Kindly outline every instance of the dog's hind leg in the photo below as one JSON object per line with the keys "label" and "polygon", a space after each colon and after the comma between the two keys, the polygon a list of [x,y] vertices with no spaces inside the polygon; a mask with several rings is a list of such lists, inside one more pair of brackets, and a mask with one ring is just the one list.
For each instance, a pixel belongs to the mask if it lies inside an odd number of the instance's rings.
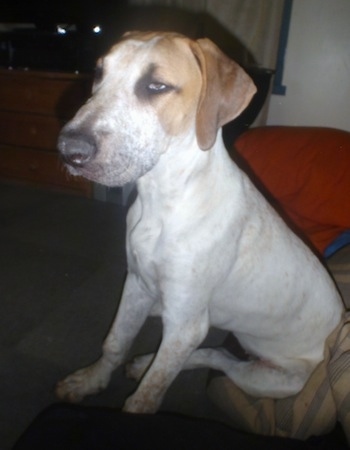
{"label": "dog's hind leg", "polygon": [[[295,364],[296,369],[290,370],[276,366],[269,362],[257,359],[255,360],[243,361],[238,359],[223,348],[202,348],[196,350],[191,354],[182,368],[182,370],[191,370],[201,368],[209,368],[222,371],[239,387],[250,395],[261,397],[283,398],[294,394],[300,391],[307,380],[310,372],[306,370],[305,364]],[[134,358],[127,366],[126,373],[129,378],[140,380],[150,365],[155,355],[149,354]]]}
{"label": "dog's hind leg", "polygon": [[127,363],[125,370],[127,377],[134,380],[139,381],[146,372],[155,357],[155,353],[134,357],[130,362]]}
{"label": "dog's hind leg", "polygon": [[[208,348],[204,349],[195,350],[189,358],[181,370],[191,370],[201,368],[210,368],[220,370],[226,373],[232,363],[232,356],[223,349],[211,349]],[[139,381],[146,372],[148,368],[151,364],[155,356],[155,353],[151,353],[145,355],[137,356],[127,363],[126,368],[126,377]]]}
{"label": "dog's hind leg", "polygon": [[240,360],[224,349],[220,348],[214,349],[204,348],[195,350],[188,359],[183,369],[210,368],[223,371],[237,386],[250,395],[258,397],[263,397],[282,398],[296,394],[301,390],[309,377],[313,369],[312,365],[305,362],[297,360],[292,361],[293,365],[288,367],[281,367],[276,365],[271,362],[257,359],[245,361]]}

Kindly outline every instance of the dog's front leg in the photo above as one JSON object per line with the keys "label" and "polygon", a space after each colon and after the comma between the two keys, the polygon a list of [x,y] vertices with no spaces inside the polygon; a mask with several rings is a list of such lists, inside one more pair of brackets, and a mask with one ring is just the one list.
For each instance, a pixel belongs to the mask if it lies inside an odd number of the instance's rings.
{"label": "dog's front leg", "polygon": [[115,319],[104,343],[102,356],[93,364],[77,371],[58,383],[56,387],[56,394],[60,399],[72,402],[77,402],[82,400],[85,396],[97,393],[105,388],[108,384],[112,373],[120,364],[124,362],[126,355],[134,339],[148,315],[153,304],[153,299],[147,295],[140,285],[136,276],[130,273],[126,280],[120,305]]}
{"label": "dog's front leg", "polygon": [[207,314],[204,313],[200,315],[185,317],[181,314],[181,317],[173,318],[163,318],[163,338],[157,354],[135,393],[127,399],[123,411],[137,413],[152,413],[156,412],[160,405],[166,390],[185,364],[187,359],[203,340],[208,332],[209,324]]}

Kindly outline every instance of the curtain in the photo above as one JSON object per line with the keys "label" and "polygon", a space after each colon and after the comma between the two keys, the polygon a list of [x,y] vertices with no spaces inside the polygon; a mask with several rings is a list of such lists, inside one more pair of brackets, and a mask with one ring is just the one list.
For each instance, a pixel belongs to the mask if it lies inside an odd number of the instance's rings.
{"label": "curtain", "polygon": [[158,5],[181,8],[186,10],[198,12],[206,10],[207,0],[129,0],[129,5]]}
{"label": "curtain", "polygon": [[176,0],[129,0],[130,5],[154,5],[171,6],[194,12],[204,12],[216,19],[224,28],[242,42],[250,54],[252,54],[258,66],[270,69],[275,69],[277,56],[279,37],[284,0]]}

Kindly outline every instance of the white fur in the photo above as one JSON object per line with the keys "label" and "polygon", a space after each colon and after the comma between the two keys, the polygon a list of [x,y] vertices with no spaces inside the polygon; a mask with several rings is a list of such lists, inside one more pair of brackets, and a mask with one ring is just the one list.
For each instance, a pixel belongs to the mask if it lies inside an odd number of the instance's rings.
{"label": "white fur", "polygon": [[[118,185],[137,178],[138,195],[127,216],[127,242],[128,274],[118,314],[103,347],[103,355],[96,363],[69,376],[58,385],[57,392],[60,397],[75,401],[106,386],[114,369],[124,362],[131,344],[148,315],[156,309],[161,315],[163,323],[163,337],[158,353],[135,361],[129,368],[130,375],[142,379],[137,390],[127,401],[124,410],[132,412],[153,412],[158,408],[169,385],[182,368],[211,367],[223,370],[240,387],[248,393],[257,396],[279,398],[295,394],[300,391],[317,364],[322,361],[325,340],[339,322],[343,311],[342,302],[328,274],[315,256],[289,229],[237,166],[232,163],[223,145],[220,131],[212,148],[208,152],[199,149],[195,131],[195,119],[200,87],[200,76],[193,58],[192,76],[196,78],[199,88],[193,95],[192,110],[184,112],[183,127],[174,135],[167,134],[157,108],[140,103],[135,96],[133,87],[150,61],[160,59],[155,55],[157,38],[146,42],[125,41],[107,56],[104,82],[96,87],[92,98],[67,126],[69,130],[89,127],[99,141],[98,152],[92,161],[74,171],[101,183]],[[254,356],[255,360],[241,361],[222,350],[196,349],[205,337],[211,325],[233,332],[246,350]],[[136,59],[125,63],[131,51]]]}

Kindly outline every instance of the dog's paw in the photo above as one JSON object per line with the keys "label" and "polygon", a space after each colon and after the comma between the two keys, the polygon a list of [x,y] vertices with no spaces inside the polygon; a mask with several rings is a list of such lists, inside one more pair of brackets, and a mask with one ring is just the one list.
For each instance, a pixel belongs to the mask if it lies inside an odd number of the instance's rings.
{"label": "dog's paw", "polygon": [[73,373],[58,383],[55,388],[55,395],[61,400],[73,403],[79,403],[85,396],[98,393],[106,387],[111,376],[98,370],[95,364],[86,368],[81,369]]}
{"label": "dog's paw", "polygon": [[81,388],[81,382],[76,377],[72,376],[68,376],[67,378],[58,382],[55,387],[55,394],[60,400],[65,401],[72,403],[78,403],[84,398],[85,394]]}
{"label": "dog's paw", "polygon": [[157,411],[159,406],[159,402],[153,400],[148,396],[140,399],[136,392],[135,394],[129,397],[126,401],[124,405],[123,410],[125,412],[139,414],[151,414]]}
{"label": "dog's paw", "polygon": [[127,378],[132,379],[138,381],[141,379],[146,372],[152,361],[154,356],[154,354],[150,354],[148,355],[140,356],[133,359],[133,360],[126,364],[125,371]]}

